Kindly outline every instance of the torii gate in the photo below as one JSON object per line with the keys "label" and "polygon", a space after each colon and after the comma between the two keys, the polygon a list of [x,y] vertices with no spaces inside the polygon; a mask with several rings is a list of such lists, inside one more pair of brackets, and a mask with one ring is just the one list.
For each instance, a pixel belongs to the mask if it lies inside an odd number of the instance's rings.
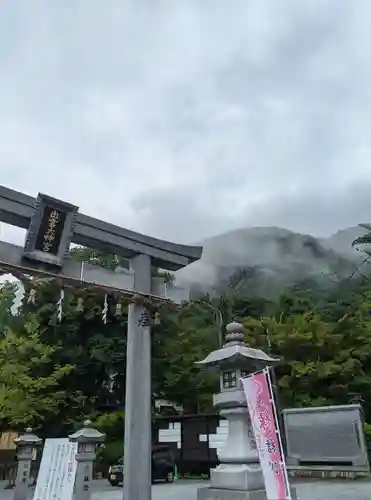
{"label": "torii gate", "polygon": [[[174,286],[167,286],[162,278],[151,278],[151,265],[171,271],[176,271],[201,258],[203,247],[180,245],[146,236],[79,213],[78,207],[46,195],[40,194],[35,198],[13,190],[0,186],[0,221],[28,230],[24,247],[0,241],[0,268],[11,272],[16,269],[28,274],[56,277],[71,285],[90,284],[119,292],[127,297],[142,296],[144,300],[129,304],[127,343],[126,394],[125,401],[125,446],[124,465],[125,469],[124,500],[151,500],[151,348],[150,327],[145,305],[145,299],[157,302],[170,301],[178,303],[188,299],[188,293]],[[79,264],[68,255],[71,242],[126,258],[130,261],[130,270],[113,271],[90,264]]]}

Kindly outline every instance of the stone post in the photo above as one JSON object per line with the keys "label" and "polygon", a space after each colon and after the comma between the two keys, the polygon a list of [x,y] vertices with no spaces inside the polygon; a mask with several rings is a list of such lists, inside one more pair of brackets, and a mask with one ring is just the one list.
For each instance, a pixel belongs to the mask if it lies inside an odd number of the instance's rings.
{"label": "stone post", "polygon": [[84,423],[84,427],[80,430],[69,436],[70,442],[77,442],[77,451],[76,456],[77,466],[75,484],[75,500],[90,500],[90,484],[93,478],[93,469],[96,453],[97,445],[103,443],[105,436],[97,430],[91,427],[91,422],[87,420]]}
{"label": "stone post", "polygon": [[198,500],[267,500],[264,482],[250,419],[240,378],[278,362],[280,360],[272,358],[260,349],[254,349],[247,346],[244,341],[243,326],[238,323],[232,323],[226,326],[227,334],[224,346],[208,355],[205,359],[197,364],[216,370],[220,373],[220,393],[213,395],[214,406],[220,410],[220,415],[228,420],[228,437],[223,448],[218,454],[220,465],[211,471],[211,486],[198,489]]}
{"label": "stone post", "polygon": [[32,461],[37,447],[42,444],[42,439],[33,434],[31,428],[27,428],[24,434],[21,435],[17,438],[14,441],[17,447],[18,466],[13,497],[13,500],[26,500],[28,496],[28,492],[31,468]]}

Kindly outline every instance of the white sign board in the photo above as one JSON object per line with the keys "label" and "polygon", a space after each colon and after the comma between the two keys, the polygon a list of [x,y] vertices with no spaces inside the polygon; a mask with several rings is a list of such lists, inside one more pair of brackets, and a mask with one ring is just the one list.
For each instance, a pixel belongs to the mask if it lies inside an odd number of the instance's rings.
{"label": "white sign board", "polygon": [[33,500],[72,500],[77,464],[75,457],[77,449],[77,443],[70,443],[68,438],[46,439],[42,458]]}

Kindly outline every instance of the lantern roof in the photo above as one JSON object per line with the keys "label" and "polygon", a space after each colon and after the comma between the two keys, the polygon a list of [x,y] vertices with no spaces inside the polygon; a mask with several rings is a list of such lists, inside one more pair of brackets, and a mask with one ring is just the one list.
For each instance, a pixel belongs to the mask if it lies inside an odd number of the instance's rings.
{"label": "lantern roof", "polygon": [[103,434],[96,429],[92,427],[92,423],[88,420],[84,422],[84,427],[73,434],[69,435],[69,439],[73,442],[88,443],[99,443],[103,442],[105,438],[105,434]]}
{"label": "lantern roof", "polygon": [[18,446],[32,445],[37,446],[42,444],[42,439],[37,436],[32,432],[32,428],[28,427],[23,434],[14,439],[14,443]]}
{"label": "lantern roof", "polygon": [[211,368],[216,367],[222,368],[231,367],[249,368],[253,370],[259,369],[268,366],[279,363],[282,359],[271,357],[262,350],[249,347],[244,341],[243,325],[239,323],[233,322],[226,326],[227,333],[226,338],[226,342],[223,347],[210,353],[204,360],[195,363],[199,365],[205,365]]}

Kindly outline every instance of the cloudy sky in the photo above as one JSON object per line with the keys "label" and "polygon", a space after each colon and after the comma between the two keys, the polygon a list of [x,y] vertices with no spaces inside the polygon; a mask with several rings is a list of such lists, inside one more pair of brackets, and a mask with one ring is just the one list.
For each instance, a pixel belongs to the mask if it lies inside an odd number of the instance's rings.
{"label": "cloudy sky", "polygon": [[[0,40],[0,183],[35,196],[40,191],[79,205],[83,212],[156,236],[180,242],[192,242],[230,229],[254,225],[277,225],[321,236],[371,218],[371,0],[107,0],[20,1],[2,0]],[[3,239],[18,240],[21,232],[2,226]]]}

